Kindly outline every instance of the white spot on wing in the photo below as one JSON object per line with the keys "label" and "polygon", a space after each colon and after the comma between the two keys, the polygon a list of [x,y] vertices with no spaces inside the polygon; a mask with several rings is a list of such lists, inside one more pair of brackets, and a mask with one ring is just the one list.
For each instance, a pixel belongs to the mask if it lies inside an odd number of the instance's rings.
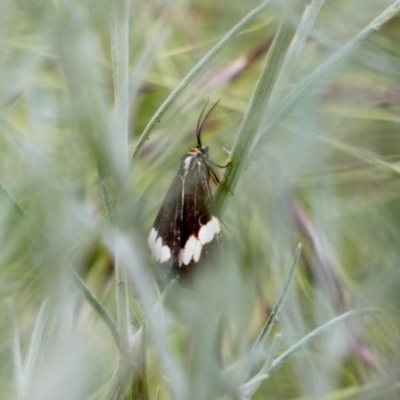
{"label": "white spot on wing", "polygon": [[183,256],[183,263],[187,266],[190,262],[192,258],[197,239],[193,236],[190,236],[188,240],[185,245]]}
{"label": "white spot on wing", "polygon": [[200,228],[198,236],[201,243],[203,245],[212,241],[215,235],[220,232],[220,226],[219,222],[217,218],[213,216],[209,222],[208,220],[208,223],[204,225]]}
{"label": "white spot on wing", "polygon": [[213,216],[211,220],[213,222],[214,228],[214,233],[216,234],[220,232],[221,230],[218,218],[217,218]]}
{"label": "white spot on wing", "polygon": [[153,247],[152,250],[153,255],[155,260],[157,261],[160,259],[162,246],[162,240],[160,236],[155,242]]}
{"label": "white spot on wing", "polygon": [[194,236],[190,236],[183,249],[181,249],[179,256],[179,265],[181,266],[182,264],[187,265],[191,262],[192,258],[196,263],[199,259],[201,254],[202,249],[202,245],[200,241]]}
{"label": "white spot on wing", "polygon": [[154,260],[162,263],[168,261],[171,257],[171,252],[170,248],[166,245],[163,245],[163,242],[161,237],[157,237],[157,231],[153,228],[149,235],[148,244],[152,251],[152,255]]}
{"label": "white spot on wing", "polygon": [[198,262],[201,254],[202,249],[202,245],[200,241],[196,239],[196,241],[193,253],[193,258],[195,262]]}
{"label": "white spot on wing", "polygon": [[148,245],[150,249],[153,249],[158,233],[155,229],[156,228],[152,228],[148,238]]}
{"label": "white spot on wing", "polygon": [[171,252],[170,248],[166,245],[163,245],[161,249],[160,259],[158,260],[162,263],[165,262],[171,258]]}

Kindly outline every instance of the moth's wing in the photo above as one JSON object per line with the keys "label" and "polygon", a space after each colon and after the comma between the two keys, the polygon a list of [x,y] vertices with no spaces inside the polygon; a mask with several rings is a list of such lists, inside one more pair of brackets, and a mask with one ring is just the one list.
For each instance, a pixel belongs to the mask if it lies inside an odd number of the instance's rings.
{"label": "moth's wing", "polygon": [[193,160],[193,164],[190,169],[184,181],[183,214],[180,242],[181,249],[178,262],[178,266],[186,266],[199,260],[204,246],[213,240],[216,235],[220,232],[220,227],[215,208],[209,183],[210,173],[209,168],[205,161],[200,157]]}
{"label": "moth's wing", "polygon": [[157,215],[148,239],[148,243],[155,261],[162,263],[172,260],[173,263],[177,262],[179,255],[181,239],[181,231],[183,211],[183,190],[182,179],[179,172],[173,180]]}

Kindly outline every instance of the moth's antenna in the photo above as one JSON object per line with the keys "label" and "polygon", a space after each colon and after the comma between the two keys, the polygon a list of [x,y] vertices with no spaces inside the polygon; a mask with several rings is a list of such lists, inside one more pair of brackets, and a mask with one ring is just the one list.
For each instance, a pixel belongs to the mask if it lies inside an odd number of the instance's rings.
{"label": "moth's antenna", "polygon": [[208,105],[209,101],[207,99],[207,102],[202,110],[197,123],[196,130],[197,141],[199,146],[202,147],[200,135],[203,127],[207,119],[213,110],[218,104],[220,101],[220,99],[218,99],[216,103],[212,106],[210,110],[208,111],[203,120],[202,119],[204,113]]}

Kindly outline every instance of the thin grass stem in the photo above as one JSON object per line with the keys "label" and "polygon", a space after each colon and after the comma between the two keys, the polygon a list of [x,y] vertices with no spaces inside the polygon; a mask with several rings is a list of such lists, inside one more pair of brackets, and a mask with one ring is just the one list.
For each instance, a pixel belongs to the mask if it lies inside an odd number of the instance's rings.
{"label": "thin grass stem", "polygon": [[272,134],[282,121],[304,97],[308,93],[318,86],[321,82],[332,74],[347,58],[351,57],[357,48],[374,34],[386,23],[396,16],[400,8],[400,0],[396,0],[392,5],[388,7],[366,27],[345,45],[339,48],[331,57],[318,67],[291,91],[279,104],[274,107],[274,112],[270,113],[272,119],[253,146],[252,151],[261,147]]}
{"label": "thin grass stem", "polygon": [[381,309],[371,308],[360,310],[353,310],[345,313],[331,320],[325,324],[319,327],[305,336],[303,338],[277,358],[272,362],[269,372],[271,372],[278,368],[291,356],[299,350],[308,344],[310,341],[328,331],[338,324],[346,320],[354,317],[358,317],[375,314],[383,314],[383,311]]}
{"label": "thin grass stem", "polygon": [[177,98],[193,80],[218,53],[242,30],[262,12],[266,9],[270,2],[270,0],[266,0],[250,12],[223,37],[187,74],[161,105],[153,115],[140,137],[133,153],[132,159],[133,163],[137,160],[153,128],[161,119],[164,114]]}
{"label": "thin grass stem", "polygon": [[231,154],[230,165],[225,174],[221,185],[217,189],[215,196],[216,205],[219,210],[220,214],[222,214],[229,195],[233,191],[247,160],[252,143],[259,128],[260,122],[264,113],[280,69],[281,62],[291,40],[293,33],[292,27],[284,21],[280,24],[270,49],[269,50],[261,73],[254,89],[241,125],[238,130]]}

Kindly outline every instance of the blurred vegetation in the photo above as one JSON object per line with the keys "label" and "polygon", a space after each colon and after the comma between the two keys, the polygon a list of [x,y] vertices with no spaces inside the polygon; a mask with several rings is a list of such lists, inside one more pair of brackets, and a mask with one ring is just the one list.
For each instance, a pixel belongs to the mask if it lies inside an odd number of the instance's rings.
{"label": "blurred vegetation", "polygon": [[[400,399],[399,325],[400,253],[400,0],[254,1],[173,1],[85,0],[24,1],[0,0],[0,128],[0,386],[0,399],[129,399]],[[231,154],[232,167],[218,172],[226,185],[216,189],[216,202],[224,222],[221,251],[211,268],[198,268],[191,285],[158,285],[161,276],[152,263],[146,241],[150,228],[183,154],[195,145],[195,124],[205,102],[222,99],[205,126],[202,142],[210,148],[210,158],[222,166]],[[273,361],[316,328],[352,310],[361,310],[334,324],[301,347],[277,370]],[[256,339],[287,284],[291,264],[298,266],[270,336],[255,345]],[[231,37],[225,36],[258,6],[260,11]],[[208,60],[206,55],[219,42],[222,47]],[[303,245],[298,262],[294,262],[297,244]],[[371,308],[384,310],[382,315],[361,311]],[[156,112],[169,96],[161,113]]]}

